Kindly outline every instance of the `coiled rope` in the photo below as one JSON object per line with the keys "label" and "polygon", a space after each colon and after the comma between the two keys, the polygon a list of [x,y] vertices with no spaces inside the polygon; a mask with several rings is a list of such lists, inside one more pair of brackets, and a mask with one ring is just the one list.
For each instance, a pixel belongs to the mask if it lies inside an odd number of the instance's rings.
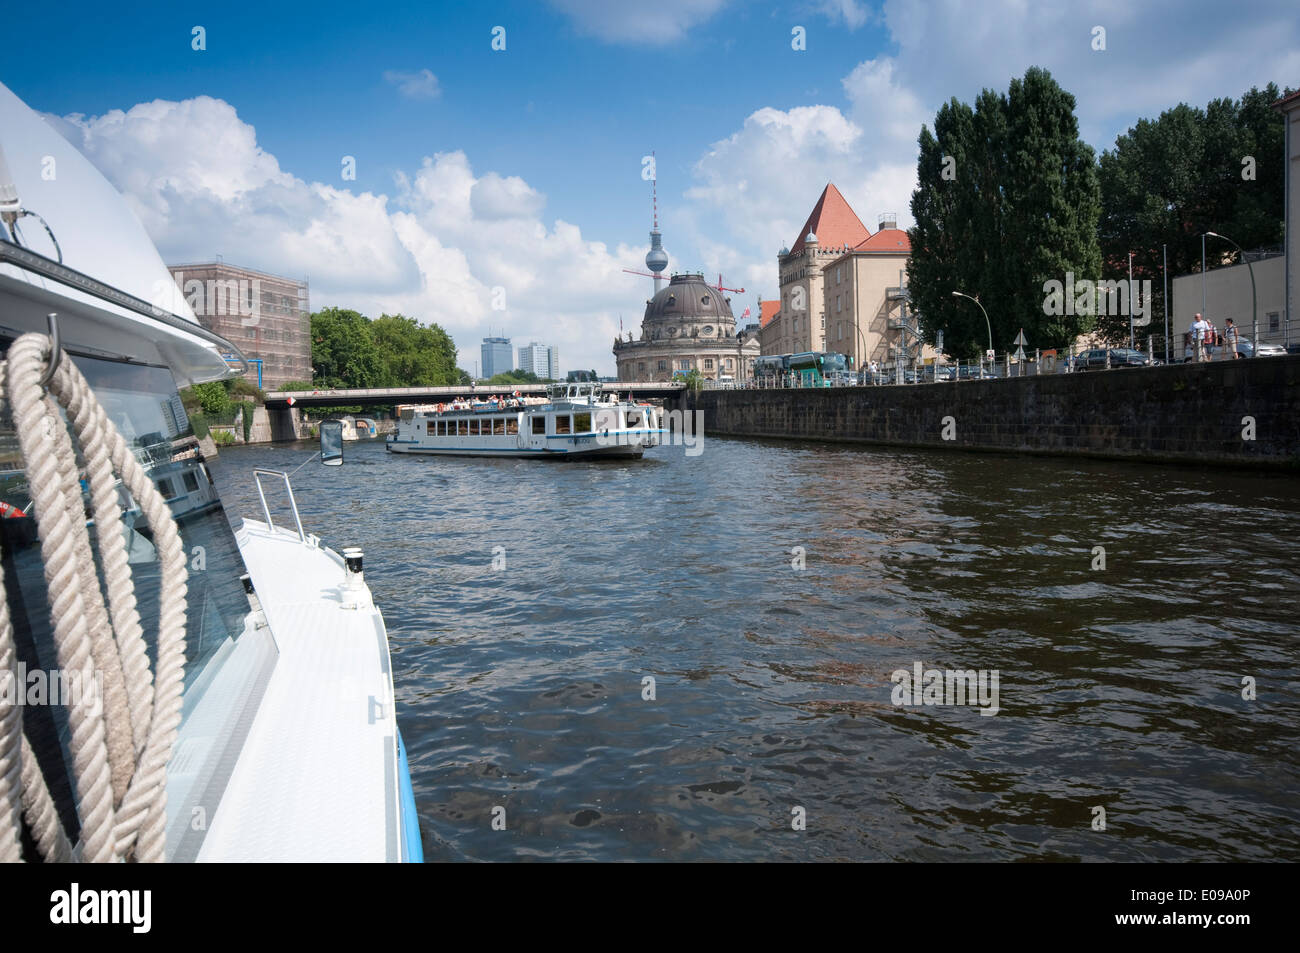
{"label": "coiled rope", "polygon": [[[53,355],[55,370],[47,388],[40,383],[51,360],[51,338],[33,332],[16,339],[0,367],[0,394],[6,395],[24,459],[37,522],[59,670],[83,688],[67,698],[73,782],[81,838],[73,846],[61,824],[52,797],[22,727],[11,620],[0,575],[0,678],[9,677],[15,692],[0,693],[0,862],[21,860],[21,822],[24,818],[44,861],[163,861],[166,818],[165,771],[180,724],[184,675],[187,568],[183,545],[170,509],[96,399],[84,376],[62,352]],[[161,590],[155,671],[151,673],[129,564],[116,478],[127,488],[151,528],[160,566]],[[96,572],[72,440],[58,410],[64,406],[84,459],[104,586]]]}

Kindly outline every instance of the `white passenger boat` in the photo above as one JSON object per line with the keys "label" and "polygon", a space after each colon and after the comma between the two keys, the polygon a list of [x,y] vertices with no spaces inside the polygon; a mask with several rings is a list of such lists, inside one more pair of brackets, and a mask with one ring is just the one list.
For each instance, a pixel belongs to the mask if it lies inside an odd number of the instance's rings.
{"label": "white passenger boat", "polygon": [[[364,582],[360,550],[334,551],[302,527],[287,475],[273,471],[242,473],[262,494],[262,519],[245,519],[233,533],[176,390],[227,376],[235,346],[201,326],[127,203],[81,154],[5,87],[0,86],[0,438],[0,860],[175,861],[412,861],[423,857],[413,795],[398,725],[385,623]],[[66,691],[33,697],[28,688],[36,674]],[[288,527],[274,523],[271,506],[293,514]]]}
{"label": "white passenger boat", "polygon": [[550,385],[547,398],[496,397],[485,400],[460,400],[445,404],[400,407],[398,428],[386,444],[390,452],[419,454],[569,458],[580,457],[640,457],[645,448],[659,445],[662,433],[659,411],[650,404],[618,400],[616,392],[605,394],[599,381]]}

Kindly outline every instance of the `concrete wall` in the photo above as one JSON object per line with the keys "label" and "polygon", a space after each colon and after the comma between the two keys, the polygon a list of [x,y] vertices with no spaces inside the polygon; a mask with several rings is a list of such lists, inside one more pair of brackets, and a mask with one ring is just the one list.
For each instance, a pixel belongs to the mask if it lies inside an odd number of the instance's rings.
{"label": "concrete wall", "polygon": [[[1209,269],[1204,275],[1205,314],[1221,332],[1228,317],[1233,318],[1243,338],[1251,338],[1252,330],[1250,269],[1245,263]],[[1252,263],[1255,279],[1260,343],[1296,343],[1300,327],[1288,329],[1284,306],[1285,284],[1285,260],[1282,255]],[[1171,320],[1171,356],[1175,359],[1184,358],[1183,336],[1195,319],[1195,314],[1202,311],[1202,275],[1198,274],[1176,278],[1171,283],[1174,308]],[[1208,239],[1210,254],[1223,254],[1226,247],[1236,261],[1235,251],[1220,240]],[[1278,331],[1270,331],[1270,315],[1278,315]]]}
{"label": "concrete wall", "polygon": [[[904,446],[1095,456],[1176,462],[1300,468],[1300,356],[993,380],[882,387],[778,390],[703,391],[688,400],[704,413],[705,434],[845,441]],[[1243,439],[1243,417],[1254,417],[1255,440]],[[944,439],[945,419],[950,417],[952,440]]]}

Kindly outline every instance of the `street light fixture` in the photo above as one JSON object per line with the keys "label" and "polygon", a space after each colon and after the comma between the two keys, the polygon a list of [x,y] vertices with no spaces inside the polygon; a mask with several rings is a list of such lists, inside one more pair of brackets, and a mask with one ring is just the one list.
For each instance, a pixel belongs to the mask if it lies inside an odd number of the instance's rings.
{"label": "street light fixture", "polygon": [[1244,251],[1236,242],[1224,235],[1208,230],[1205,235],[1222,239],[1230,243],[1239,251],[1241,260],[1247,264],[1252,287],[1252,354],[1257,353],[1258,343],[1257,300],[1255,279],[1253,273],[1253,265],[1245,257]]}
{"label": "street light fixture", "polygon": [[[988,350],[991,356],[994,351],[993,341],[990,322],[986,311],[980,302],[977,296],[972,296],[956,290],[953,290],[952,295],[958,297],[966,298],[974,302],[980,309],[986,319],[986,325],[988,329],[989,341],[989,346]],[[983,364],[981,360],[981,369]]]}

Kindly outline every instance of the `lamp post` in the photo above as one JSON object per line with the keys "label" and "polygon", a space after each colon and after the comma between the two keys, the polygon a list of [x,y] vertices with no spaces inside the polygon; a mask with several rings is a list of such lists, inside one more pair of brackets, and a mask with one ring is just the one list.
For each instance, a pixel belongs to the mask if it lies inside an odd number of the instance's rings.
{"label": "lamp post", "polygon": [[1252,354],[1257,352],[1258,344],[1257,303],[1256,285],[1253,273],[1253,265],[1245,257],[1244,250],[1234,241],[1226,236],[1208,230],[1204,235],[1220,238],[1232,244],[1238,251],[1242,261],[1247,264],[1252,287]]}
{"label": "lamp post", "polygon": [[[988,318],[987,312],[979,301],[977,296],[971,296],[960,291],[954,290],[951,295],[964,298],[974,301],[986,318],[986,326],[988,327],[989,343],[989,353],[994,351],[992,334],[991,329],[991,323]],[[980,365],[982,370],[983,363],[982,360]]]}

